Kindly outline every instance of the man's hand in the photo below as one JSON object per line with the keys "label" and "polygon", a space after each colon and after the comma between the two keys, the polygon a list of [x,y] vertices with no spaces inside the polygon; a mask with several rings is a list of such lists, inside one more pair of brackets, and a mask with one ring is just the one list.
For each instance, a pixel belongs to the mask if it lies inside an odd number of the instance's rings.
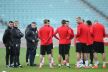
{"label": "man's hand", "polygon": [[36,40],[32,40],[33,44],[35,41]]}

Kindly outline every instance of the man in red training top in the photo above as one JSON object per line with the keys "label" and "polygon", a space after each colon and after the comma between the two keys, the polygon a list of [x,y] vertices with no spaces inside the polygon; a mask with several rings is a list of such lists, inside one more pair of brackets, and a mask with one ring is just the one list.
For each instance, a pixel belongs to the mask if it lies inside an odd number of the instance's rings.
{"label": "man in red training top", "polygon": [[[52,55],[51,62],[54,66],[55,65],[53,55],[53,39],[52,41],[54,33],[54,28],[50,25],[50,21],[49,20],[49,25],[48,25],[51,29],[52,33],[52,37],[50,38],[51,42],[50,46],[51,48],[51,57]],[[44,64],[44,59],[43,57],[42,63]]]}
{"label": "man in red training top", "polygon": [[88,44],[87,42],[88,52],[87,56],[89,59],[89,54],[90,56],[90,62],[89,67],[92,67],[93,63],[93,33],[92,22],[89,20],[87,20],[86,23],[88,27],[88,39],[87,40]]}
{"label": "man in red training top", "polygon": [[[69,63],[68,59],[69,61],[69,52],[70,46],[69,48],[70,44],[71,34],[73,36],[71,31],[69,27],[67,26],[66,21],[67,20],[62,20],[61,24],[62,22],[62,26],[61,26],[58,28],[57,29],[54,34],[55,38],[59,40],[59,54],[58,58],[59,62],[58,66],[60,67],[61,65],[61,57],[65,56],[65,59],[64,59],[66,62],[66,66],[69,67],[70,67]],[[55,35],[58,34],[58,36]],[[73,38],[73,37],[72,36],[72,38]]]}
{"label": "man in red training top", "polygon": [[51,51],[52,47],[51,49],[52,40],[53,32],[52,34],[52,29],[49,25],[49,22],[51,22],[47,19],[45,19],[44,22],[44,26],[39,29],[39,34],[38,34],[41,42],[40,55],[41,53],[40,62],[40,67],[39,65],[40,69],[43,65],[42,61],[46,53],[48,54],[49,64],[50,68],[53,68],[51,61]]}
{"label": "man in red training top", "polygon": [[97,57],[97,53],[101,53],[102,54],[103,64],[103,68],[107,68],[106,67],[105,59],[106,60],[104,49],[104,44],[103,39],[105,36],[105,28],[101,23],[97,22],[95,22],[93,26],[93,32],[94,42],[94,46],[93,44],[94,48],[94,57],[95,63],[93,67],[94,68],[98,68],[99,61],[98,61]]}
{"label": "man in red training top", "polygon": [[[74,33],[73,30],[69,25],[69,21],[67,19],[66,23],[68,27],[70,32],[69,33],[71,34],[68,34],[70,37],[67,43],[68,43],[69,50],[70,52],[71,41],[74,37]],[[65,62],[69,63],[69,55],[66,57],[67,61]]]}
{"label": "man in red training top", "polygon": [[[78,24],[77,28],[76,41],[77,41],[76,44],[77,60],[77,66],[76,64],[77,68],[78,68],[82,67],[80,66],[84,64],[80,64],[81,62],[81,54],[82,52],[85,63],[85,68],[88,68],[88,60],[87,56],[88,50],[87,45],[87,41],[88,35],[87,37],[88,33],[88,29],[86,24],[84,24],[84,23],[81,18],[82,17],[77,17],[76,20],[77,20],[77,24]],[[82,60],[82,62],[83,62],[83,61]]]}

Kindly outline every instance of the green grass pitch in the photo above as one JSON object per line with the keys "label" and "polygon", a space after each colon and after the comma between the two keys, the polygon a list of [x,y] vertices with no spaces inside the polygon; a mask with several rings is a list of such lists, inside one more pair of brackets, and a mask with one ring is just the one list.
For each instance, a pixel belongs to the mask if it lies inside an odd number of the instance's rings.
{"label": "green grass pitch", "polygon": [[[71,47],[70,52],[70,60],[71,68],[68,68],[64,66],[60,68],[57,67],[59,66],[56,66],[52,69],[49,68],[47,56],[45,58],[45,66],[44,64],[43,68],[39,69],[39,67],[38,66],[34,67],[27,66],[25,61],[26,49],[27,48],[21,48],[20,61],[23,66],[23,68],[6,68],[5,63],[5,48],[0,48],[0,72],[6,71],[7,72],[108,72],[108,64],[106,69],[102,69],[102,59],[101,54],[98,55],[100,64],[98,69],[82,69],[84,68],[79,69],[75,68],[76,58],[75,47]],[[57,58],[58,56],[58,48],[54,48],[54,59],[56,64],[58,64]],[[35,63],[39,65],[40,57],[38,56],[36,56]],[[108,62],[108,47],[105,47],[106,55],[107,59],[106,59]],[[39,53],[39,47],[37,50],[37,53]]]}

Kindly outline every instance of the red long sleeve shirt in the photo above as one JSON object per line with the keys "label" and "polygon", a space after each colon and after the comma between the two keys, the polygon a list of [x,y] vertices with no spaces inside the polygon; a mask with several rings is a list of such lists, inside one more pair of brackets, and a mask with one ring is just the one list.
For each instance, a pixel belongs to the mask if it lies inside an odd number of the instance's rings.
{"label": "red long sleeve shirt", "polygon": [[39,29],[38,35],[40,39],[41,43],[41,45],[48,45],[52,43],[52,35],[53,37],[52,29],[49,25],[45,25]]}
{"label": "red long sleeve shirt", "polygon": [[87,44],[87,40],[88,36],[87,37],[88,33],[88,30],[87,25],[82,22],[79,24],[78,24],[77,28],[76,41],[78,42]]}
{"label": "red long sleeve shirt", "polygon": [[97,21],[94,25],[93,23],[93,33],[94,41],[99,42],[103,42],[103,38],[105,37],[105,29],[103,25],[98,22]]}
{"label": "red long sleeve shirt", "polygon": [[[54,34],[55,38],[57,38],[59,40],[59,44],[69,44],[70,43],[71,35],[71,30],[66,26],[62,26],[58,28],[57,29]],[[58,34],[58,36],[55,35]]]}
{"label": "red long sleeve shirt", "polygon": [[71,40],[74,38],[74,34],[73,29],[69,27],[69,32],[68,30],[69,34],[68,35],[70,36],[68,41],[67,39],[67,43],[70,44],[71,44]]}
{"label": "red long sleeve shirt", "polygon": [[48,26],[50,27],[52,32],[52,36],[49,40],[50,44],[53,43],[53,39],[54,33],[54,28],[52,26]]}
{"label": "red long sleeve shirt", "polygon": [[93,30],[92,26],[88,26],[88,34],[87,45],[89,45],[93,44]]}

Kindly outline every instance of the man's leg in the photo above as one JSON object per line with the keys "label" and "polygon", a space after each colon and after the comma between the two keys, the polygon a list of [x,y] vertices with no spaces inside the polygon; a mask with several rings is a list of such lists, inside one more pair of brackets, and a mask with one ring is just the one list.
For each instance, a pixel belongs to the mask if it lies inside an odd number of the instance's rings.
{"label": "man's leg", "polygon": [[53,68],[52,59],[52,54],[51,56],[52,50],[52,49],[51,45],[47,45],[45,51],[46,51],[48,55],[49,65],[50,68]]}
{"label": "man's leg", "polygon": [[92,68],[98,68],[99,61],[98,60],[98,56],[96,52],[94,52],[94,62],[95,60],[94,65]]}
{"label": "man's leg", "polygon": [[66,65],[67,55],[67,48],[66,50],[67,46],[68,45],[62,45],[62,55],[63,61],[63,65]]}
{"label": "man's leg", "polygon": [[89,54],[88,53],[84,53],[84,58],[85,64],[85,68],[88,68],[88,58]]}
{"label": "man's leg", "polygon": [[106,68],[106,56],[105,52],[103,53],[102,54],[103,64],[103,68]]}
{"label": "man's leg", "polygon": [[65,59],[65,55],[63,53],[62,58],[64,62]]}
{"label": "man's leg", "polygon": [[[76,67],[79,68],[81,67],[81,60],[83,62],[81,58],[84,58],[82,57],[81,56],[81,54],[83,50],[82,48],[82,44],[80,43],[76,43],[76,48],[77,60]],[[83,56],[83,53],[82,55]]]}
{"label": "man's leg", "polygon": [[14,53],[14,67],[17,67],[18,60],[17,55],[17,48],[15,43],[15,45],[14,48],[15,46]]}
{"label": "man's leg", "polygon": [[40,53],[40,63],[39,68],[42,68],[44,59],[45,54],[46,50],[45,52],[46,46],[42,45],[41,44]]}
{"label": "man's leg", "polygon": [[55,65],[53,55],[53,44],[54,43],[50,44],[51,48],[51,52],[52,60],[52,64]]}
{"label": "man's leg", "polygon": [[81,67],[78,65],[80,65],[81,53],[77,52],[77,68]]}
{"label": "man's leg", "polygon": [[93,64],[93,52],[90,52],[90,64]]}
{"label": "man's leg", "polygon": [[34,61],[36,53],[36,48],[32,48],[34,49],[31,49],[30,54],[30,66],[35,66],[34,63]]}
{"label": "man's leg", "polygon": [[9,60],[10,52],[9,46],[6,46],[6,58],[5,56],[6,60],[6,66],[10,65],[9,64]]}
{"label": "man's leg", "polygon": [[43,64],[43,62],[42,62],[45,55],[40,55],[40,63],[39,68],[42,68]]}
{"label": "man's leg", "polygon": [[52,63],[52,58],[51,54],[48,54],[48,55],[49,64],[50,68],[53,68],[52,64],[51,61]]}
{"label": "man's leg", "polygon": [[66,65],[68,67],[70,67],[69,62],[69,55],[67,54],[65,55]]}
{"label": "man's leg", "polygon": [[15,57],[16,67],[20,66],[19,65],[19,44],[17,44],[15,51]]}
{"label": "man's leg", "polygon": [[85,63],[85,68],[89,68],[89,61],[88,63],[89,53],[90,50],[89,45],[88,47],[85,43],[83,46],[84,59]]}
{"label": "man's leg", "polygon": [[66,66],[70,68],[69,61],[69,54],[70,48],[70,44],[67,44],[65,47],[65,54]]}
{"label": "man's leg", "polygon": [[[64,58],[65,58],[65,56],[63,52],[65,50],[63,49],[63,45],[62,44],[59,44],[59,55],[58,55],[58,62],[59,63],[58,66],[60,67],[62,62],[62,57],[64,55]],[[64,59],[64,60],[66,60]]]}
{"label": "man's leg", "polygon": [[28,66],[29,64],[29,60],[30,52],[29,54],[31,45],[27,42],[26,41],[27,45],[26,43],[27,47],[26,54],[26,62]]}
{"label": "man's leg", "polygon": [[62,58],[60,54],[58,56],[58,64],[59,62],[58,66],[60,67],[61,65]]}
{"label": "man's leg", "polygon": [[10,51],[10,67],[12,67],[14,62],[14,51],[13,46],[11,46]]}
{"label": "man's leg", "polygon": [[21,67],[23,66],[20,64],[20,43],[18,46],[18,66]]}
{"label": "man's leg", "polygon": [[26,55],[26,62],[28,66],[29,64],[29,57],[30,53],[28,52],[30,52],[28,47],[27,46]]}

